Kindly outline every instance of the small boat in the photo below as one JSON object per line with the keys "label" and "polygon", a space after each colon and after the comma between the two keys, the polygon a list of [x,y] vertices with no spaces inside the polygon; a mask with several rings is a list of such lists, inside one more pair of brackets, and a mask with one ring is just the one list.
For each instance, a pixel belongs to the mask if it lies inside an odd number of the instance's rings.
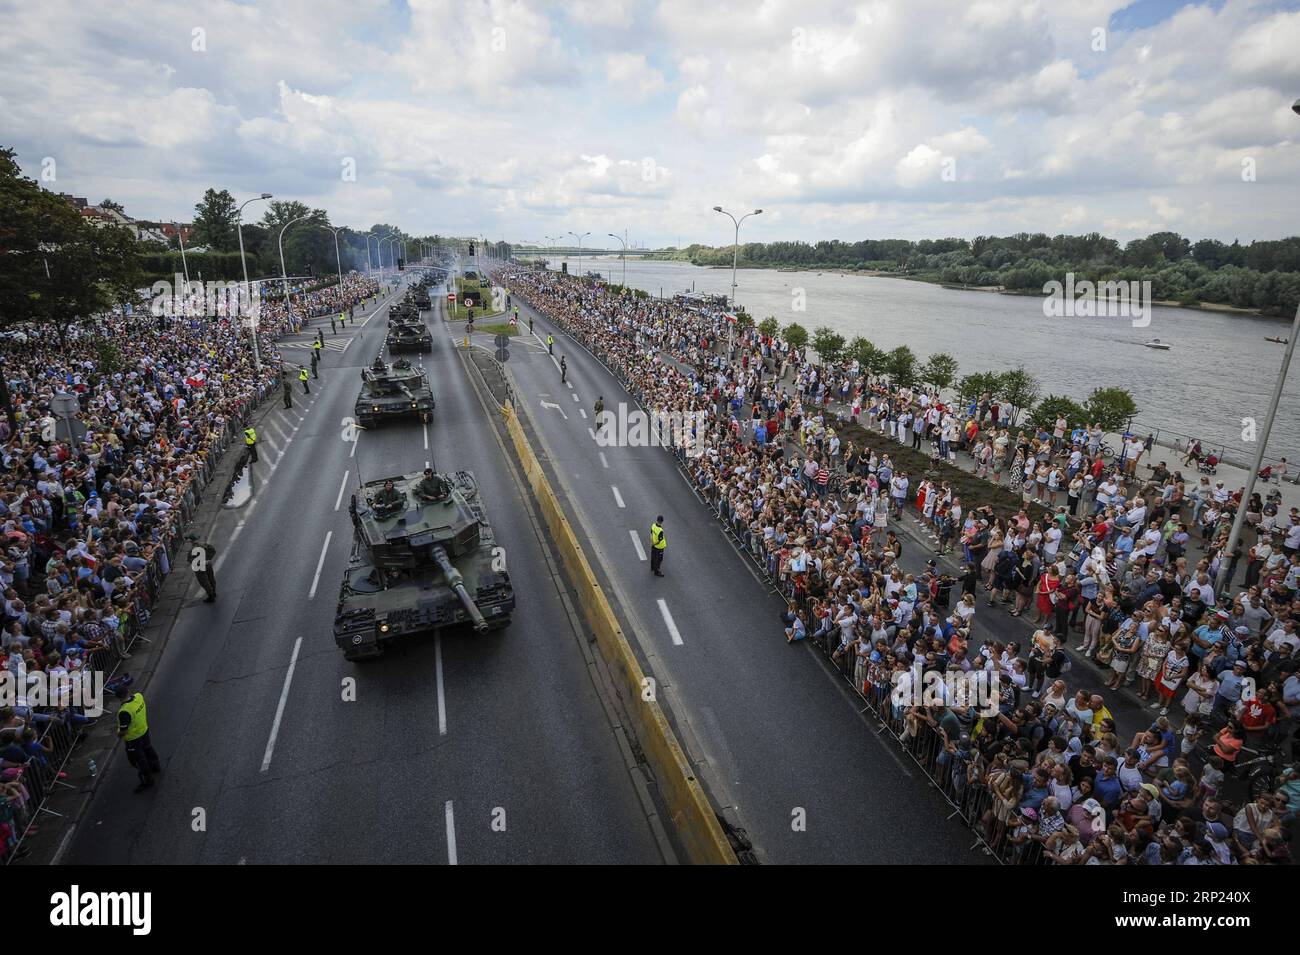
{"label": "small boat", "polygon": [[1266,336],[1264,340],[1271,342],[1283,344],[1288,344],[1290,339],[1283,337],[1274,337]]}
{"label": "small boat", "polygon": [[1145,347],[1162,350],[1169,350],[1171,346],[1168,344],[1161,341],[1161,340],[1157,338],[1144,343]]}

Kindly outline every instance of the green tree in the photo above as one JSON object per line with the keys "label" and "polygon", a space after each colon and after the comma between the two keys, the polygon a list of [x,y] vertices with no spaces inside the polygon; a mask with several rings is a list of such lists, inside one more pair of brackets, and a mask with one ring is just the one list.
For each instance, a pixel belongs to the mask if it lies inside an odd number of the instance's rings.
{"label": "green tree", "polygon": [[759,332],[766,337],[773,338],[779,333],[780,327],[779,323],[775,316],[768,316],[761,321],[758,325]]}
{"label": "green tree", "polygon": [[857,361],[861,369],[870,374],[879,374],[886,366],[887,358],[886,354],[874,344],[862,336],[855,336],[847,345],[845,354],[851,359]]}
{"label": "green tree", "polygon": [[195,208],[195,215],[193,224],[194,244],[206,246],[215,251],[228,252],[238,248],[238,238],[236,234],[237,208],[233,196],[225,189],[219,191],[209,188]]}
{"label": "green tree", "polygon": [[1011,405],[1012,413],[1008,419],[1009,426],[1014,427],[1021,412],[1034,406],[1040,396],[1040,382],[1022,366],[1001,374],[999,393]]}
{"label": "green tree", "polygon": [[956,359],[945,353],[936,353],[929,356],[928,360],[921,368],[918,374],[921,381],[933,385],[937,391],[941,391],[951,386],[956,377],[958,363]]}
{"label": "green tree", "polygon": [[814,331],[812,344],[823,363],[831,363],[837,360],[843,352],[845,344],[845,337],[822,325]]}
{"label": "green tree", "polygon": [[891,350],[887,355],[884,370],[895,384],[902,386],[911,386],[917,382],[917,361],[916,357],[909,347],[904,345]]}
{"label": "green tree", "polygon": [[807,346],[809,336],[807,330],[800,324],[792,322],[783,329],[782,334],[782,339],[793,348],[797,350],[802,354],[803,349]]}
{"label": "green tree", "polygon": [[1127,424],[1129,419],[1137,414],[1137,406],[1132,394],[1125,389],[1116,387],[1096,388],[1090,395],[1084,409],[1089,420],[1097,422],[1107,431],[1118,431]]}
{"label": "green tree", "polygon": [[964,403],[981,398],[984,394],[988,394],[991,399],[997,399],[1001,395],[1002,377],[999,373],[985,372],[978,372],[962,376],[957,385],[957,392],[959,400]]}
{"label": "green tree", "polygon": [[1028,417],[1030,422],[1037,427],[1052,430],[1058,417],[1064,417],[1067,423],[1067,430],[1087,423],[1085,409],[1072,399],[1062,396],[1048,395],[1035,405]]}

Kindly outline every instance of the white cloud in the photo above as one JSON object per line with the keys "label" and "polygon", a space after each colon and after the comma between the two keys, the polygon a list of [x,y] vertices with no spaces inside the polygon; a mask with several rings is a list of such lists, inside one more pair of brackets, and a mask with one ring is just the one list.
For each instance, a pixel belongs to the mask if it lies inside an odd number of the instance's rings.
{"label": "white cloud", "polygon": [[613,87],[639,100],[643,100],[664,90],[666,85],[663,75],[648,64],[645,55],[638,53],[620,53],[607,56],[605,62],[606,78]]}

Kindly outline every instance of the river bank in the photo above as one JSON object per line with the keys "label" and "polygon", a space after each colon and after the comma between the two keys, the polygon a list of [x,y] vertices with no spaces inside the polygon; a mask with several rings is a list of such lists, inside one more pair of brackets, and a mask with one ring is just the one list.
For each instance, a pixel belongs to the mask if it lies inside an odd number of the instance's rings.
{"label": "river bank", "polygon": [[[805,266],[785,265],[765,265],[753,263],[737,263],[737,271],[765,270],[786,274],[803,272],[820,276],[826,274],[843,276],[899,279],[929,284],[956,291],[975,291],[1030,298],[1041,298],[1044,293],[1030,289],[1011,289],[998,285],[967,285],[945,281],[925,274],[907,274],[889,270],[871,269],[848,269],[841,267],[833,267],[816,270]],[[1290,322],[1294,316],[1280,311],[1238,307],[1225,303],[1166,300],[1154,300],[1151,304],[1163,307],[1216,312],[1232,315],[1245,315]],[[703,269],[729,271],[730,265],[699,265],[688,260],[644,254],[641,260],[672,262],[679,262]]]}

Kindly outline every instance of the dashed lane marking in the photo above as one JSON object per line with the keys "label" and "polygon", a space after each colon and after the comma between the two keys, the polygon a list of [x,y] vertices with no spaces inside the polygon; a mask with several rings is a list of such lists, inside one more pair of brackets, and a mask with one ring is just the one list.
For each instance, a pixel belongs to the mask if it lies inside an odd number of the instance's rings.
{"label": "dashed lane marking", "polygon": [[657,604],[674,645],[685,645],[676,625],[665,599],[659,597]]}

